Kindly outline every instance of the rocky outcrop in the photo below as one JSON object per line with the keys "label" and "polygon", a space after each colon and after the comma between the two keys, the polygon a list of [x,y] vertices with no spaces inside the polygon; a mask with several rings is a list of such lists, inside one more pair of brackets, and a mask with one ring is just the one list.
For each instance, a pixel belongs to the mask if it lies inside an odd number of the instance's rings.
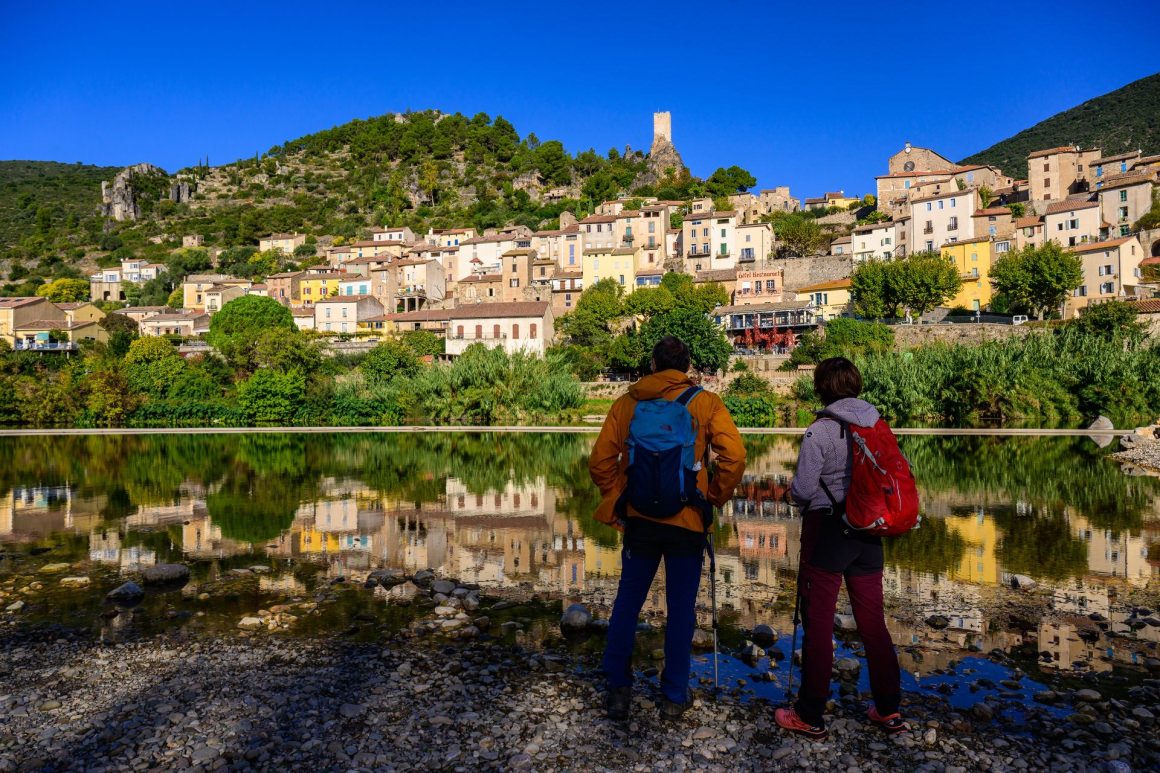
{"label": "rocky outcrop", "polygon": [[167,175],[164,170],[147,163],[143,163],[125,168],[115,176],[111,185],[106,181],[102,182],[101,190],[102,200],[100,212],[102,216],[116,221],[135,220],[140,217],[140,208],[136,200],[136,192],[131,182],[135,176],[154,175]]}
{"label": "rocky outcrop", "polygon": [[183,180],[178,182],[174,182],[170,188],[169,199],[174,202],[180,204],[191,200],[191,187],[189,181]]}

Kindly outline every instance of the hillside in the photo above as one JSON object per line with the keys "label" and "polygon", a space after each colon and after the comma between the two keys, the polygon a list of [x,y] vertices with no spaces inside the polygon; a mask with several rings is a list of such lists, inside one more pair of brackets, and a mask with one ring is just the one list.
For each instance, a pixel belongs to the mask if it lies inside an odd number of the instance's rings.
{"label": "hillside", "polygon": [[1156,73],[1053,116],[1017,134],[963,160],[961,164],[984,163],[995,165],[1019,179],[1025,179],[1027,174],[1027,156],[1031,151],[1068,145],[1102,148],[1104,156],[1141,149],[1147,154],[1160,154],[1160,73]]}
{"label": "hillside", "polygon": [[[368,238],[372,227],[409,225],[414,231],[470,225],[480,230],[513,223],[538,229],[555,227],[565,209],[582,218],[603,201],[622,193],[677,199],[730,193],[731,176],[723,170],[706,182],[691,176],[684,167],[656,169],[641,150],[569,153],[560,141],[542,141],[532,132],[522,137],[506,119],[424,111],[362,119],[276,145],[264,154],[216,167],[201,164],[169,174],[149,166],[149,173],[131,178],[140,219],[116,222],[100,216],[100,181],[112,181],[119,169],[32,162],[11,162],[2,181],[15,184],[5,200],[15,202],[0,213],[0,274],[6,281],[0,288],[2,295],[28,294],[47,279],[71,276],[131,258],[170,263],[183,235],[200,234],[206,247],[250,249],[260,236],[273,232],[299,232],[314,237]],[[244,261],[241,251],[226,256]]]}
{"label": "hillside", "polygon": [[6,250],[16,246],[23,240],[50,232],[56,225],[72,223],[74,227],[82,219],[95,214],[95,203],[100,202],[100,182],[113,176],[119,168],[37,161],[0,161],[0,250]]}

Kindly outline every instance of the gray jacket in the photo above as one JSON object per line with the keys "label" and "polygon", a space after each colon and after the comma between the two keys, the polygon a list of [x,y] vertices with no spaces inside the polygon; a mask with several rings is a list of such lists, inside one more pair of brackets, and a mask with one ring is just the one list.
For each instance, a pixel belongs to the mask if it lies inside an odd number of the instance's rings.
{"label": "gray jacket", "polygon": [[[823,480],[838,503],[844,501],[851,476],[851,469],[848,457],[848,442],[838,421],[820,418],[807,429],[800,448],[796,472],[789,493],[805,512],[830,505],[830,501],[820,484]],[[873,427],[880,417],[874,405],[858,398],[844,398],[831,404],[818,413],[819,417],[830,416],[859,427]]]}

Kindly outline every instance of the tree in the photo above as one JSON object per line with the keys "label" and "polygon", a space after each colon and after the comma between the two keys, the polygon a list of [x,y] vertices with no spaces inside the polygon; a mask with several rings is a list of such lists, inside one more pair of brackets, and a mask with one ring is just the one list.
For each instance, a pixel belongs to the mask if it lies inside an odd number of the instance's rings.
{"label": "tree", "polygon": [[994,200],[994,195],[993,191],[989,186],[983,185],[979,190],[979,199],[980,207],[984,209],[988,208],[990,203]]}
{"label": "tree", "polygon": [[555,185],[565,185],[571,182],[571,161],[561,142],[553,140],[540,144],[534,153],[534,162],[542,177],[548,182]]}
{"label": "tree", "polygon": [[723,330],[704,314],[692,309],[678,308],[671,313],[655,317],[642,324],[639,334],[643,345],[640,350],[647,354],[664,335],[674,335],[686,343],[689,347],[693,367],[701,371],[714,372],[724,368],[733,349]]}
{"label": "tree", "polygon": [[423,366],[413,351],[401,341],[387,340],[380,343],[368,353],[359,365],[359,369],[368,384],[373,387],[386,384],[398,377],[409,377],[419,373]]}
{"label": "tree", "polygon": [[140,305],[142,294],[142,285],[129,281],[123,281],[121,285],[122,293],[124,294],[126,303],[130,306],[136,306]]}
{"label": "tree", "polygon": [[211,317],[207,342],[218,350],[235,369],[243,371],[252,371],[255,365],[256,346],[261,335],[271,331],[281,331],[288,334],[297,331],[289,309],[271,298],[246,295],[230,301]]}
{"label": "tree", "polygon": [[736,165],[727,168],[718,168],[706,181],[707,190],[714,196],[726,196],[746,191],[757,183],[756,179],[751,173]]}
{"label": "tree", "polygon": [[139,336],[139,326],[133,319],[123,314],[109,313],[98,321],[98,326],[107,332],[107,352],[114,358],[123,358],[127,353],[130,346]]}
{"label": "tree", "polygon": [[161,337],[151,336],[132,341],[124,358],[124,373],[127,384],[134,390],[158,398],[163,398],[170,393],[172,386],[177,383],[181,374],[185,369],[185,364],[177,350],[169,340]]}
{"label": "tree", "polygon": [[799,213],[793,213],[787,216],[777,219],[774,223],[774,229],[777,239],[783,243],[779,251],[788,256],[806,256],[820,253],[829,243],[829,238],[820,226],[813,219]]}
{"label": "tree", "polygon": [[166,304],[170,307],[177,310],[182,310],[184,303],[184,293],[183,288],[179,287],[169,294]]}
{"label": "tree", "polygon": [[910,307],[917,316],[922,314],[954,297],[962,288],[962,281],[956,266],[947,258],[935,252],[918,252],[885,264],[888,295],[896,304]]}
{"label": "tree", "polygon": [[1138,314],[1136,307],[1123,301],[1112,300],[1084,308],[1081,312],[1079,319],[1070,324],[1082,332],[1115,342],[1125,341],[1133,345],[1139,343],[1147,334],[1147,326],[1137,320]]}
{"label": "tree", "polygon": [[884,260],[870,259],[856,265],[851,277],[851,293],[856,313],[862,318],[875,319],[894,315],[895,309],[888,297],[886,283],[887,265]]}
{"label": "tree", "polygon": [[1080,286],[1083,281],[1082,259],[1073,252],[1065,251],[1054,241],[1049,241],[1040,248],[1030,246],[1004,254],[991,266],[990,279],[996,291],[1008,296],[1015,304],[1032,310],[1041,321],[1046,313],[1062,304],[1070,292]]}
{"label": "tree", "polygon": [[279,328],[260,332],[254,344],[253,359],[256,367],[273,369],[285,372],[296,370],[309,375],[317,374],[322,363],[322,356],[319,343],[309,338],[301,331],[296,330],[290,331]]}
{"label": "tree", "polygon": [[100,425],[120,425],[137,407],[137,398],[132,392],[126,379],[118,368],[112,367],[95,372],[85,379],[84,386],[85,394],[85,406]]}
{"label": "tree", "polygon": [[653,287],[639,288],[625,298],[624,307],[627,313],[633,316],[639,316],[647,319],[657,315],[667,313],[675,307],[676,299],[666,287]]}
{"label": "tree", "polygon": [[411,330],[401,333],[400,340],[418,357],[432,356],[443,354],[445,350],[445,339],[428,330]]}
{"label": "tree", "polygon": [[88,300],[90,289],[89,282],[85,280],[64,278],[66,279],[57,279],[50,283],[43,285],[36,290],[37,295],[47,298],[51,303],[68,303]]}
{"label": "tree", "polygon": [[282,372],[266,369],[256,371],[249,379],[239,385],[237,391],[238,404],[251,422],[267,424],[290,424],[305,401],[306,380],[302,373],[297,371]]}
{"label": "tree", "polygon": [[673,296],[675,308],[692,310],[703,314],[707,314],[717,307],[728,303],[729,297],[723,286],[715,282],[709,282],[698,285],[693,282],[693,278],[685,274],[679,274],[675,272],[669,272],[662,276],[661,287],[668,290]]}

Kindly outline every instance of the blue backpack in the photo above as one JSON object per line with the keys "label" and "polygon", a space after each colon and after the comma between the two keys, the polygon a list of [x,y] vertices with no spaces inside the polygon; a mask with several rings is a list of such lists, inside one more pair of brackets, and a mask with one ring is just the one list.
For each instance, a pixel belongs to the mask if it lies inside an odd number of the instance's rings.
{"label": "blue backpack", "polygon": [[664,519],[673,517],[690,504],[710,513],[707,502],[697,487],[697,476],[701,466],[694,453],[698,426],[686,405],[702,390],[699,386],[691,386],[673,401],[660,398],[637,402],[626,441],[629,459],[626,488],[617,502],[617,510],[622,518],[626,515],[626,504],[638,513],[651,518]]}

